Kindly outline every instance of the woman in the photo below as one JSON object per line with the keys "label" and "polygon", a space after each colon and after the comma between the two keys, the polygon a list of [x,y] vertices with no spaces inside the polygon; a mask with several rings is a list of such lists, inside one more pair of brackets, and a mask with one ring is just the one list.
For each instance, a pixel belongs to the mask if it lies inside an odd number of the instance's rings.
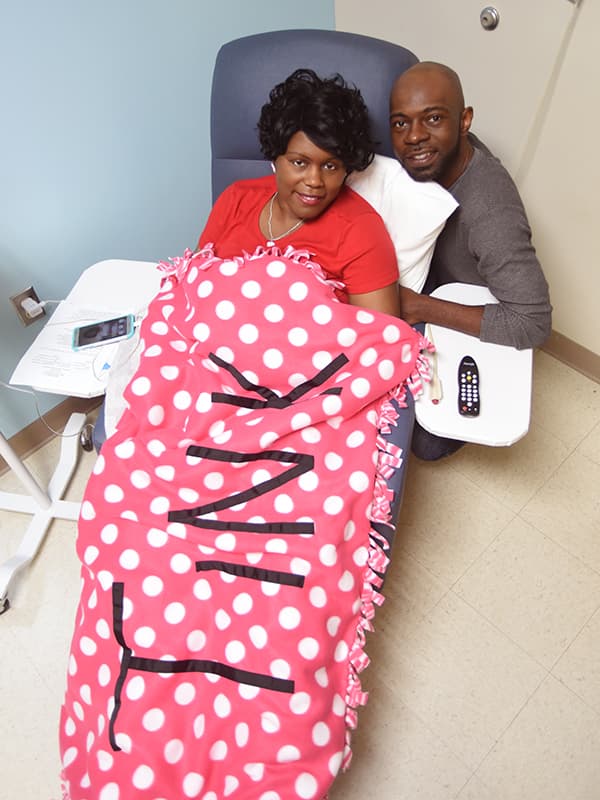
{"label": "woman", "polygon": [[370,205],[344,184],[349,172],[363,170],[372,162],[374,154],[367,109],[359,90],[348,86],[340,75],[321,80],[313,70],[299,69],[271,91],[269,102],[263,106],[258,124],[261,151],[272,163],[274,176],[239,181],[227,188],[217,200],[199,240],[199,247],[213,242],[216,255],[223,259],[253,251],[269,242],[309,250],[330,278],[341,281],[345,288],[337,293],[339,298],[352,304],[399,316],[398,270],[393,246],[382,220]]}

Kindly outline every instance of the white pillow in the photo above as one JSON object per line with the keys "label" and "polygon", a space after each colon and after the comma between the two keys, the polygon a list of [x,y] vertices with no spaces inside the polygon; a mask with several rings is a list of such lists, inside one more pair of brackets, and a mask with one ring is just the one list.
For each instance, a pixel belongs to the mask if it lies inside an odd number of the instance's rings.
{"label": "white pillow", "polygon": [[347,180],[349,186],[371,204],[383,219],[395,247],[400,276],[400,285],[421,292],[427,276],[436,240],[446,221],[459,204],[451,194],[435,182],[420,182],[413,180],[399,162],[394,158],[377,155],[371,165],[364,171],[351,173]]}

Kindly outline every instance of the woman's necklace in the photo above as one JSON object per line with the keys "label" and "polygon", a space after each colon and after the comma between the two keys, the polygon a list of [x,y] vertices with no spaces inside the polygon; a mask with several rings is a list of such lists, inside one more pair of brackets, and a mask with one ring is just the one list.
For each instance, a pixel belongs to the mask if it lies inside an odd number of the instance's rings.
{"label": "woman's necklace", "polygon": [[304,223],[303,219],[298,220],[294,225],[283,233],[277,236],[273,236],[272,227],[273,205],[278,193],[276,192],[271,198],[269,205],[269,211],[267,223],[268,232],[270,241],[276,241],[281,239],[288,235],[298,228]]}

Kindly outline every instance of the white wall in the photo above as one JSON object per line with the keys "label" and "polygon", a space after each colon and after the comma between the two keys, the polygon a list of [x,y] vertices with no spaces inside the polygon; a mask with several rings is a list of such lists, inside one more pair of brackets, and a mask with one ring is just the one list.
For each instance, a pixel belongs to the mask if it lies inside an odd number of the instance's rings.
{"label": "white wall", "polygon": [[554,309],[553,324],[554,329],[600,356],[600,160],[598,146],[600,123],[600,60],[598,52],[598,33],[600,29],[600,4],[595,0],[583,0],[564,62],[556,83],[530,163],[523,166],[520,186],[536,234],[537,248],[551,286]]}
{"label": "white wall", "polygon": [[[366,13],[363,0],[335,0],[336,28],[376,36],[407,46],[422,60],[436,60],[451,64],[460,72],[468,102],[475,106],[474,127],[505,162],[520,186],[534,232],[534,240],[550,286],[554,310],[553,329],[600,356],[600,327],[597,308],[600,295],[599,203],[597,196],[600,174],[600,160],[596,155],[596,132],[600,126],[600,60],[597,55],[597,33],[600,29],[600,4],[594,0],[583,0],[578,9],[566,0],[543,0],[544,11],[538,12],[535,22],[529,18],[539,1],[528,3],[500,0],[495,4],[501,11],[501,25],[492,33],[482,31],[477,12],[486,4],[463,0],[451,4],[444,0],[425,0],[413,4],[371,0]],[[491,82],[489,66],[500,45],[506,68],[504,78]],[[550,37],[555,41],[556,57],[549,61],[546,47],[541,44]],[[514,63],[525,54],[525,65],[514,71]],[[516,13],[522,14],[518,25],[512,24]],[[539,74],[540,64],[545,64],[545,73]]]}
{"label": "white wall", "polygon": [[[18,360],[40,329],[39,321],[24,329],[7,298],[31,283],[46,300],[63,298],[84,268],[106,257],[157,260],[178,254],[195,243],[210,206],[209,131],[209,97],[214,57],[221,44],[236,37],[263,31],[300,27],[333,29],[333,0],[305,0],[299,5],[270,0],[101,0],[31,0],[2,4],[0,66],[2,89],[2,122],[0,132],[0,377],[6,383]],[[0,387],[0,429],[9,437],[37,417],[33,398]],[[55,395],[42,395],[41,408],[45,411],[64,399]]]}

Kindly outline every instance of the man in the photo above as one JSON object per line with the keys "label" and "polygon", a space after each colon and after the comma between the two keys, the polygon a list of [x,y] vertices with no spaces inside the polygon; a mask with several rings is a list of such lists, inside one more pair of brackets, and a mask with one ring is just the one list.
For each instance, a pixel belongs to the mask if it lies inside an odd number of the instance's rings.
{"label": "man", "polygon": [[[531,241],[531,231],[519,193],[508,172],[477,137],[470,132],[474,109],[465,106],[461,83],[456,73],[445,65],[423,61],[410,68],[395,81],[390,97],[390,121],[392,141],[396,156],[412,178],[418,181],[436,181],[449,191],[459,203],[437,240],[429,275],[423,295],[402,288],[403,317],[411,324],[428,322],[474,335],[483,341],[512,346],[520,349],[540,346],[551,331],[551,309],[547,284]],[[428,294],[440,285],[456,281],[487,286],[499,303],[473,307],[433,298]],[[417,425],[413,439],[413,453],[427,460],[434,460],[457,450],[464,443],[432,436]]]}

